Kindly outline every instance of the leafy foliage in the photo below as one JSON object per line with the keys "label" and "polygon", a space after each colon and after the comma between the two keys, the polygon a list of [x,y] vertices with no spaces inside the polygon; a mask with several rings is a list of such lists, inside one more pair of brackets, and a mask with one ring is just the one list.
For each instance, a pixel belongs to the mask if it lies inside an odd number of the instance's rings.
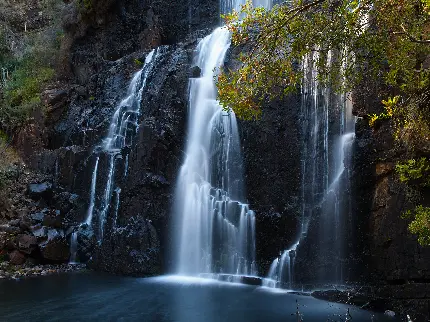
{"label": "leafy foliage", "polygon": [[266,11],[261,8],[253,8],[249,2],[238,12],[225,16],[227,27],[232,33],[233,44],[237,46],[247,46],[247,54],[239,57],[241,64],[239,69],[225,71],[219,75],[218,83],[219,99],[225,109],[232,108],[239,117],[248,118],[257,118],[261,112],[260,104],[274,97],[295,91],[303,79],[304,67],[302,63],[304,57],[310,57],[312,65],[318,70],[317,77],[319,82],[338,91],[350,91],[365,77],[382,78],[389,85],[400,89],[403,104],[407,104],[411,97],[428,90],[429,84],[429,70],[424,67],[423,63],[430,53],[430,40],[424,38],[430,29],[429,0],[343,0],[339,1],[325,0],[317,0],[310,2],[299,0],[293,0]]}
{"label": "leafy foliage", "polygon": [[[224,109],[232,109],[240,118],[255,119],[261,115],[261,106],[270,99],[296,91],[301,85],[309,66],[316,71],[315,76],[320,84],[338,92],[348,92],[370,80],[383,80],[389,91],[396,95],[380,102],[383,113],[368,115],[370,127],[380,121],[391,119],[396,139],[404,143],[413,155],[415,147],[430,141],[430,0],[290,0],[267,11],[261,8],[253,8],[250,1],[238,12],[224,16],[227,27],[232,32],[232,42],[246,53],[239,56],[239,68],[232,70],[223,70],[218,77],[218,97]],[[428,159],[422,158],[397,165],[397,171],[402,181],[419,188],[430,186],[430,165]],[[420,243],[430,244],[430,232],[428,222],[429,209],[419,205],[410,215],[416,215],[409,228],[413,232],[419,234]]]}
{"label": "leafy foliage", "polygon": [[7,83],[4,93],[4,98],[0,105],[0,126],[4,129],[10,129],[24,124],[30,116],[32,111],[36,108],[41,108],[40,94],[44,85],[48,81],[54,76],[54,69],[48,65],[39,60],[39,53],[36,52],[26,57],[22,60],[16,63],[16,70],[13,72],[12,77]]}
{"label": "leafy foliage", "polygon": [[408,228],[411,233],[418,235],[418,241],[421,245],[426,246],[430,246],[430,207],[426,207],[419,205],[412,211],[407,211],[403,216],[404,218],[409,219],[413,219],[411,223],[409,224]]}
{"label": "leafy foliage", "polygon": [[403,182],[415,184],[424,187],[430,187],[430,163],[428,159],[424,157],[417,159],[411,159],[404,163],[398,163],[396,166],[396,170],[399,175],[400,180]]}
{"label": "leafy foliage", "polygon": [[400,96],[396,96],[393,98],[389,97],[388,101],[383,100],[382,103],[383,104],[386,111],[379,114],[374,114],[370,115],[369,124],[371,127],[375,126],[375,123],[380,120],[392,118],[394,114],[397,109],[398,99],[399,101]]}

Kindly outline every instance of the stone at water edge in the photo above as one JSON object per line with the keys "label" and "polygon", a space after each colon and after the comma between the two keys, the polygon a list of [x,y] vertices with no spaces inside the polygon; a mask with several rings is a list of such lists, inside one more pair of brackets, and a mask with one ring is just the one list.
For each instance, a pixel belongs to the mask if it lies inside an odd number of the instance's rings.
{"label": "stone at water edge", "polygon": [[26,254],[29,255],[37,248],[37,239],[35,236],[26,234],[20,234],[22,235],[18,235],[16,240],[17,242],[18,247],[21,252]]}
{"label": "stone at water edge", "polygon": [[10,253],[9,254],[9,262],[14,265],[20,265],[24,264],[26,260],[26,256],[24,254],[17,250],[15,250]]}
{"label": "stone at water edge", "polygon": [[55,229],[51,229],[47,231],[47,240],[39,244],[40,249],[42,257],[46,260],[54,262],[68,262],[70,255],[70,247],[64,235],[64,232]]}

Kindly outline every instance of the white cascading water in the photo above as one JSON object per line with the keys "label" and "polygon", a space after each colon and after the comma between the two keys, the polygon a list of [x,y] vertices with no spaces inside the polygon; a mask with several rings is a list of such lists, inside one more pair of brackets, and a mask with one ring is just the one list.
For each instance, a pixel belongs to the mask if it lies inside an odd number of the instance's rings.
{"label": "white cascading water", "polygon": [[[103,140],[101,145],[94,148],[97,155],[91,181],[89,206],[87,212],[87,217],[84,224],[94,228],[99,242],[102,241],[108,214],[112,203],[112,199],[114,192],[116,200],[114,208],[113,223],[116,223],[117,214],[121,189],[114,185],[116,162],[121,159],[121,151],[124,147],[132,145],[134,136],[138,129],[138,123],[141,112],[140,108],[143,94],[147,81],[148,76],[153,68],[159,51],[155,49],[148,54],[142,69],[134,75],[128,89],[126,98],[121,101],[114,114],[111,121],[108,134]],[[77,233],[73,232],[71,239],[71,262],[76,261],[77,243]],[[106,154],[108,161],[107,173],[100,174],[99,164],[101,160],[100,154]],[[97,191],[98,186],[97,180],[100,175],[107,177],[103,193]],[[128,161],[128,154],[125,161],[124,177],[127,175]],[[98,227],[92,227],[96,218]]]}
{"label": "white cascading water", "polygon": [[[344,180],[343,175],[348,163],[347,157],[351,148],[354,135],[354,129],[355,119],[352,115],[352,101],[345,95],[336,95],[320,85],[317,79],[317,72],[313,66],[318,54],[318,52],[305,58],[302,65],[304,76],[302,90],[301,113],[303,117],[303,133],[304,137],[302,167],[302,203],[301,226],[297,240],[291,247],[283,252],[272,263],[267,277],[263,282],[264,286],[273,287],[294,288],[294,265],[299,245],[307,235],[309,223],[316,207],[324,203],[329,206],[323,207],[321,216],[319,237],[322,254],[330,253],[333,259],[335,268],[334,272],[325,272],[322,282],[342,283],[342,266],[341,261],[343,246],[341,218],[347,210],[341,208],[341,203],[348,179]],[[329,132],[329,114],[332,109],[340,109],[338,124],[340,133],[335,134],[334,144],[330,145]],[[331,52],[327,59],[327,65],[331,64]],[[334,102],[338,106],[332,106]]]}
{"label": "white cascading water", "polygon": [[[242,163],[240,143],[236,119],[233,112],[228,113],[223,110],[216,99],[217,95],[215,80],[219,68],[223,65],[226,53],[230,46],[230,35],[227,29],[221,27],[200,41],[196,49],[195,65],[201,69],[201,76],[190,80],[189,99],[190,116],[185,160],[180,171],[176,189],[174,212],[179,226],[176,244],[176,273],[184,275],[195,275],[207,273],[218,273],[244,275],[256,275],[255,254],[255,215],[246,203],[241,202],[243,196],[242,179]],[[239,8],[245,1],[224,1],[220,3],[222,12],[227,12]],[[268,5],[266,1],[254,1],[254,6]]]}

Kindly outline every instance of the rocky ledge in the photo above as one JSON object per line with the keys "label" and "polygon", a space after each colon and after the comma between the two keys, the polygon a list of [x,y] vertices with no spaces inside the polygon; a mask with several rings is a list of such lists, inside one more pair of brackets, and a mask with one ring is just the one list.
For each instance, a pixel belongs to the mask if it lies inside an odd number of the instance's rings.
{"label": "rocky ledge", "polygon": [[86,270],[86,265],[82,264],[72,264],[50,265],[32,265],[28,264],[18,265],[14,265],[7,262],[0,262],[0,279],[14,279],[14,280],[37,276],[43,276],[62,273],[66,273]]}

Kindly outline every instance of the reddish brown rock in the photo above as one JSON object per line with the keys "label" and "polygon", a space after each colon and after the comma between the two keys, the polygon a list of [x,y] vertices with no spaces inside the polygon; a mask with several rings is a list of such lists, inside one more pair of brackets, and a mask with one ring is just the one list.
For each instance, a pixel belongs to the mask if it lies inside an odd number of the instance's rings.
{"label": "reddish brown rock", "polygon": [[24,264],[26,260],[26,256],[24,254],[17,250],[15,250],[10,253],[9,252],[10,263],[16,265],[20,265]]}
{"label": "reddish brown rock", "polygon": [[37,247],[37,241],[36,237],[32,235],[22,234],[17,236],[17,241],[18,247],[20,251],[26,254],[31,254]]}

